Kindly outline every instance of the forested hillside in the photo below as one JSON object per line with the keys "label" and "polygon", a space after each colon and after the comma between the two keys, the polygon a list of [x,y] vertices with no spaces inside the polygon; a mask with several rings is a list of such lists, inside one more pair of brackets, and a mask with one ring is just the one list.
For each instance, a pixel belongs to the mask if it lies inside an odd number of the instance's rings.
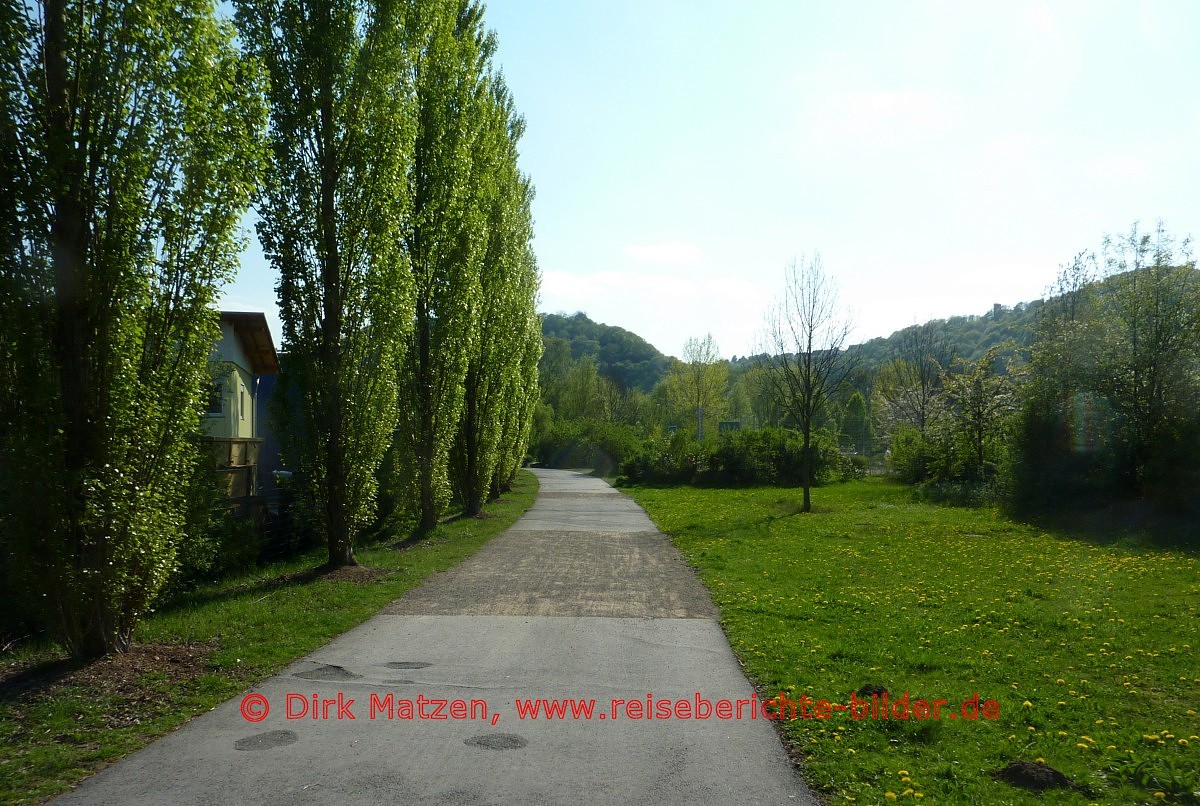
{"label": "forested hillside", "polygon": [[616,383],[622,390],[637,389],[648,393],[662,380],[670,366],[670,359],[639,336],[622,328],[594,322],[580,311],[572,315],[542,314],[542,333],[545,347],[542,362],[543,372],[557,363],[570,363],[585,357],[592,358],[600,375]]}
{"label": "forested hillside", "polygon": [[[953,355],[968,361],[977,361],[990,349],[1010,341],[1019,346],[1026,346],[1030,343],[1037,314],[1046,301],[1040,299],[1029,302],[1022,302],[1010,307],[999,305],[981,315],[961,315],[943,319],[935,319],[920,325],[915,324],[897,331],[886,337],[877,337],[850,348],[859,352],[860,369],[872,374],[881,366],[893,358],[902,340],[917,329],[928,329],[942,342],[948,345]],[[731,363],[734,372],[751,367],[758,357],[734,357]]]}

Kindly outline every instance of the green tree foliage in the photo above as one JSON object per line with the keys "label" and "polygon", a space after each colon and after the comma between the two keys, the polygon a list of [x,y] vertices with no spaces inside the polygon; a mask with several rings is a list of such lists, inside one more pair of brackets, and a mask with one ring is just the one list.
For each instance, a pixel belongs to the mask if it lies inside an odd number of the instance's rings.
{"label": "green tree foliage", "polygon": [[712,433],[712,425],[722,417],[726,409],[726,393],[728,382],[729,364],[721,358],[712,336],[708,334],[704,339],[691,338],[684,344],[683,361],[675,363],[663,382],[665,395],[672,406],[691,423],[696,425],[696,441],[703,441],[706,423]]}
{"label": "green tree foliage", "polygon": [[0,62],[2,225],[0,276],[0,492],[5,548],[22,583],[38,593],[43,616],[77,657],[127,649],[133,630],[172,571],[183,528],[186,489],[198,456],[194,441],[208,379],[207,360],[219,327],[212,306],[219,288],[233,273],[242,244],[236,229],[261,173],[264,112],[259,71],[233,47],[234,31],[206,2],[5,2],[0,15]]}
{"label": "green tree foliage", "polygon": [[330,567],[354,564],[355,536],[374,514],[377,469],[397,420],[396,368],[413,304],[405,256],[397,247],[410,198],[402,177],[412,169],[407,144],[414,126],[408,79],[410,66],[399,32],[398,10],[393,3],[362,4],[351,0],[240,0],[238,18],[247,47],[264,63],[270,76],[270,172],[259,202],[259,235],[265,254],[281,276],[277,286],[287,361],[277,398],[294,404],[280,431],[317,530],[326,539]]}
{"label": "green tree foliage", "polygon": [[601,375],[615,382],[622,391],[636,389],[650,394],[666,374],[671,360],[637,335],[618,327],[593,322],[583,312],[572,315],[546,314],[542,315],[542,331],[547,343],[546,353],[549,363],[543,361],[543,370],[555,368],[558,357],[550,345],[557,339],[565,343],[569,358],[576,360],[589,356],[593,358]]}
{"label": "green tree foliage", "polygon": [[847,442],[852,451],[863,456],[869,456],[873,451],[874,436],[871,417],[866,400],[860,392],[855,390],[848,400],[841,418],[840,430],[843,437]]}
{"label": "green tree foliage", "polygon": [[400,376],[400,422],[394,445],[399,457],[402,487],[416,503],[418,528],[426,533],[434,528],[450,499],[449,456],[462,413],[467,362],[479,335],[472,318],[481,307],[481,264],[486,247],[482,229],[487,216],[480,195],[477,160],[486,128],[488,86],[483,69],[495,48],[494,39],[482,29],[481,7],[453,0],[407,0],[405,36],[412,63],[417,120],[410,147],[413,158],[407,192],[412,201],[412,214],[402,240],[416,289],[415,312]]}
{"label": "green tree foliage", "polygon": [[944,381],[945,408],[940,431],[948,445],[941,476],[975,482],[985,481],[993,476],[1006,448],[1011,418],[1017,407],[1016,384],[1011,373],[999,371],[1001,347],[992,347],[976,362],[960,362],[959,372],[946,374]]}
{"label": "green tree foliage", "polygon": [[532,247],[531,184],[518,170],[516,146],[525,124],[514,111],[511,97],[501,78],[492,76],[484,110],[485,121],[475,155],[476,201],[484,209],[486,239],[480,264],[480,292],[477,311],[470,317],[477,331],[469,346],[464,383],[464,403],[454,458],[456,482],[466,515],[479,514],[488,495],[510,484],[522,460],[534,406],[537,402],[537,364],[541,349],[541,326],[535,309],[538,275]]}
{"label": "green tree foliage", "polygon": [[1094,283],[1097,260],[1083,253],[1060,276],[1057,295],[1039,320],[1038,337],[1032,350],[1030,394],[1026,396],[1018,445],[1017,476],[1022,500],[1034,501],[1064,490],[1079,495],[1144,495],[1179,502],[1195,489],[1194,458],[1200,443],[1200,278],[1185,242],[1179,249],[1160,223],[1154,233],[1143,233],[1135,225],[1127,235],[1104,240],[1104,280]]}

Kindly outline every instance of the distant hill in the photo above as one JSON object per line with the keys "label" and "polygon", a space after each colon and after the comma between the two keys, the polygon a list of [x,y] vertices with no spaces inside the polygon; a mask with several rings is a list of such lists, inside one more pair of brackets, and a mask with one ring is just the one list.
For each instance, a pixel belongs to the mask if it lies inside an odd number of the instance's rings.
{"label": "distant hill", "polygon": [[[930,320],[937,333],[947,339],[955,356],[971,361],[980,359],[991,347],[1011,340],[1021,347],[1030,344],[1038,310],[1044,305],[1044,299],[1030,302],[1023,302],[1011,307],[997,305],[991,310],[979,315],[954,316],[948,319]],[[849,348],[861,352],[860,372],[869,375],[892,358],[904,335],[920,325],[914,325],[897,331],[886,337],[878,337]],[[748,356],[734,359],[732,363],[735,372],[747,369],[763,356]]]}
{"label": "distant hill", "polygon": [[542,333],[544,342],[559,338],[569,344],[571,357],[574,361],[588,355],[595,360],[599,374],[612,380],[624,389],[636,388],[649,393],[666,373],[670,365],[670,359],[636,334],[619,327],[594,322],[581,312],[572,315],[542,314]]}
{"label": "distant hill", "polygon": [[[1011,307],[996,305],[991,310],[979,315],[958,316],[930,321],[938,333],[946,337],[956,356],[971,361],[979,360],[992,346],[1011,340],[1022,347],[1030,343],[1038,309],[1045,303],[1042,299],[1031,302],[1023,302]],[[868,366],[877,367],[890,359],[904,334],[918,326],[914,325],[895,332],[889,336],[876,338],[856,346],[862,353],[862,362]]]}

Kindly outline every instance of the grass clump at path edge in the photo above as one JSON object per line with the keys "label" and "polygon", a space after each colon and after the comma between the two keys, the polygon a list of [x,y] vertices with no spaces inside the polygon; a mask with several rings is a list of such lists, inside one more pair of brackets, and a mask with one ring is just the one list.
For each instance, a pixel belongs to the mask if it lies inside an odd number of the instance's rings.
{"label": "grass clump at path edge", "polygon": [[231,697],[358,624],[435,572],[455,566],[513,523],[533,502],[538,486],[534,475],[523,470],[511,492],[487,506],[484,518],[458,518],[442,524],[426,539],[401,550],[389,548],[385,539],[361,546],[355,553],[361,567],[324,574],[312,570],[325,559],[324,547],[298,558],[265,566],[250,573],[205,585],[166,603],[139,626],[131,652],[80,666],[71,664],[56,647],[32,647],[0,656],[0,803],[32,802],[60,794],[76,782]]}
{"label": "grass clump at path edge", "polygon": [[[951,710],[976,693],[1000,705],[996,719],[851,719],[848,713],[779,722],[803,760],[807,780],[839,803],[911,802],[1049,804],[1082,803],[1198,803],[1200,795],[1200,561],[1192,551],[1139,548],[1137,539],[1100,544],[1014,522],[990,510],[915,503],[910,489],[879,478],[822,488],[813,514],[796,514],[795,491],[772,488],[726,490],[681,488],[629,490],[699,571],[721,612],[723,627],[762,697],[812,698],[848,705],[851,692],[875,684],[900,697],[949,700]],[[1019,766],[1034,774],[1043,763],[1074,783],[1036,795],[1005,782]]]}

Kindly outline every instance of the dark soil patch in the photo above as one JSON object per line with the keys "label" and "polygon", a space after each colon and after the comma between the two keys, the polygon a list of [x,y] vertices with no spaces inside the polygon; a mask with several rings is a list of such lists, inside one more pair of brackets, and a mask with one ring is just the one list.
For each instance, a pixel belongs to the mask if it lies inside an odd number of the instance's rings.
{"label": "dark soil patch", "polygon": [[324,571],[319,578],[329,580],[343,582],[351,582],[361,584],[372,584],[396,573],[392,570],[373,568],[362,566],[347,566],[330,571]]}
{"label": "dark soil patch", "polygon": [[123,698],[138,696],[144,686],[141,681],[144,676],[152,674],[159,682],[169,685],[192,680],[206,673],[208,656],[217,648],[217,641],[186,644],[136,644],[126,652],[107,656],[90,662],[82,662],[61,658],[32,665],[12,665],[0,671],[0,701],[23,702],[39,697],[50,697],[64,688],[78,687],[87,689],[90,700],[117,694]]}
{"label": "dark soil patch", "polygon": [[1014,760],[1001,769],[990,773],[994,779],[1026,790],[1039,793],[1051,789],[1072,789],[1088,795],[1086,790],[1073,782],[1066,775],[1044,763],[1021,760]]}
{"label": "dark soil patch", "polygon": [[363,584],[372,584],[395,573],[394,570],[371,568],[366,566],[356,565],[330,569],[323,566],[297,572],[277,578],[268,583],[268,587],[275,587],[298,584],[305,584],[316,581],[325,580]]}

